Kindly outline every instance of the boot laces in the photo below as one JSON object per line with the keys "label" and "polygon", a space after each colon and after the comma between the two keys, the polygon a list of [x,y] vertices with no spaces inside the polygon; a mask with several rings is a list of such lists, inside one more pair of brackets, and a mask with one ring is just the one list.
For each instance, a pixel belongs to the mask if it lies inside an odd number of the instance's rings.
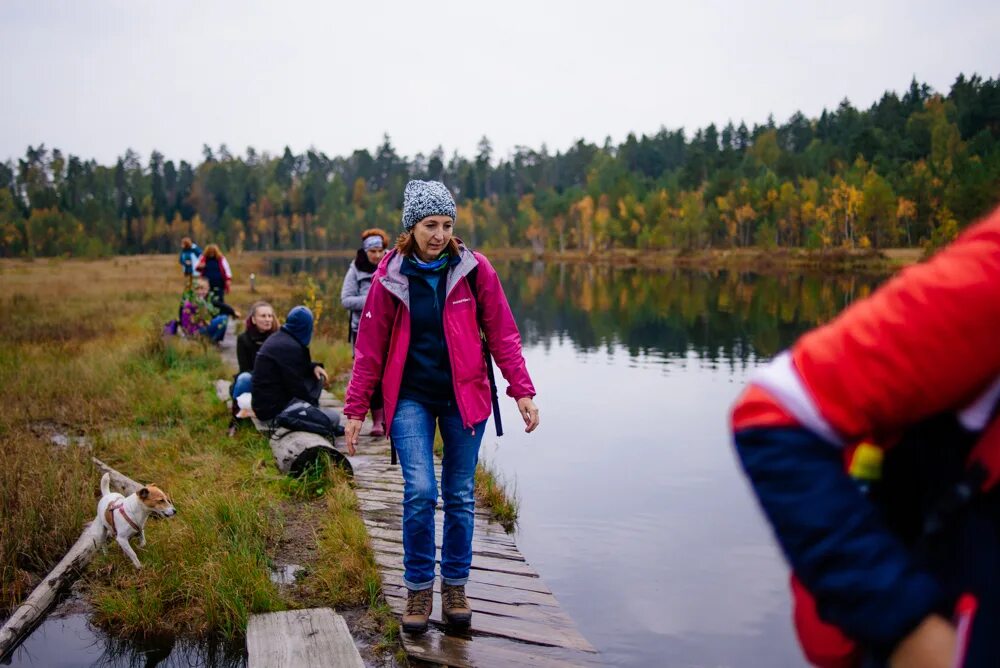
{"label": "boot laces", "polygon": [[443,596],[445,604],[449,609],[464,608],[468,608],[468,602],[463,586],[450,586],[443,589]]}
{"label": "boot laces", "polygon": [[427,590],[412,591],[408,594],[406,605],[406,615],[422,615],[427,614],[427,604],[431,597],[432,593],[432,589],[425,589]]}

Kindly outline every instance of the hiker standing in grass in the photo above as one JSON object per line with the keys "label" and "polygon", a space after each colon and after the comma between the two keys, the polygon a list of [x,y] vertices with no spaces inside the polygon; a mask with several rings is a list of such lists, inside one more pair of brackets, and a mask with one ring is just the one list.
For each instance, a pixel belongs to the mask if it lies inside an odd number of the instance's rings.
{"label": "hiker standing in grass", "polygon": [[346,441],[352,455],[374,390],[381,382],[388,430],[399,458],[404,480],[403,515],[404,581],[409,593],[402,625],[405,632],[425,632],[432,609],[435,572],[435,509],[437,498],[433,449],[436,422],[444,443],[441,488],[445,508],[441,560],[443,618],[452,625],[469,626],[472,614],[465,593],[471,563],[474,522],[474,479],[480,444],[491,409],[491,390],[480,335],[481,330],[509,387],[506,393],[516,400],[528,433],[539,425],[539,412],[533,401],[535,392],[522,355],[520,336],[496,272],[484,255],[468,250],[453,234],[457,208],[447,188],[440,182],[409,181],[405,189],[402,216],[403,234],[376,272],[361,316],[352,378],[346,394]]}
{"label": "hiker standing in grass", "polygon": [[[383,229],[373,228],[362,232],[362,247],[358,251],[345,276],[341,293],[342,306],[350,312],[350,326],[349,339],[353,347],[356,341],[362,310],[372,282],[372,278],[388,246],[388,235]],[[381,398],[381,389],[376,387],[371,397],[371,408],[373,425],[371,436],[380,437],[385,436],[384,419],[384,411]]]}
{"label": "hiker standing in grass", "polygon": [[794,622],[804,652],[812,664],[826,668],[891,666],[895,668],[995,667],[1000,664],[1000,401],[1000,214],[999,208],[927,262],[905,269],[866,299],[855,303],[830,323],[810,332],[756,374],[732,412],[736,449],[793,571]]}
{"label": "hiker standing in grass", "polygon": [[196,275],[195,268],[202,250],[194,243],[190,237],[184,237],[181,241],[182,248],[179,255],[179,262],[182,266],[185,278],[185,292],[190,292],[193,288],[193,280]]}
{"label": "hiker standing in grass", "polygon": [[200,275],[208,280],[211,290],[218,299],[224,299],[224,295],[229,293],[232,275],[229,263],[217,244],[210,244],[205,249],[203,254],[197,263],[196,268]]}

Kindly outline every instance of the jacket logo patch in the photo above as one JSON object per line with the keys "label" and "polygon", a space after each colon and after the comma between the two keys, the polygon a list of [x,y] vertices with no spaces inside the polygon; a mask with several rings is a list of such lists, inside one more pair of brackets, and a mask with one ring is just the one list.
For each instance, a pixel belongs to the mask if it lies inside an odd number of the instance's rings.
{"label": "jacket logo patch", "polygon": [[471,300],[471,298],[464,298],[452,302],[453,305],[457,305],[463,303],[472,301]]}
{"label": "jacket logo patch", "polygon": [[367,311],[365,315],[366,318],[373,318],[372,313],[371,311]]}

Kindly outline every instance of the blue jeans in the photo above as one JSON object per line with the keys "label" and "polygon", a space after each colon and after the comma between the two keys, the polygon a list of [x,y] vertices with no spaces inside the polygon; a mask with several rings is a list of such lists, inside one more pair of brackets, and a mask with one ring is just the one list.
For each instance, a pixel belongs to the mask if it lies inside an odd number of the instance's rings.
{"label": "blue jeans", "polygon": [[251,392],[252,390],[252,374],[249,372],[241,372],[236,378],[232,386],[231,395],[234,399],[244,393]]}
{"label": "blue jeans", "polygon": [[403,515],[404,583],[410,591],[432,588],[435,575],[435,524],[434,517],[438,494],[434,468],[433,446],[436,421],[440,429],[444,445],[441,486],[444,509],[443,537],[441,555],[441,574],[444,584],[463,585],[467,582],[471,563],[475,500],[474,495],[475,474],[485,421],[465,430],[456,406],[440,409],[409,399],[400,399],[392,422],[391,437],[398,454],[404,480]]}
{"label": "blue jeans", "polygon": [[228,322],[228,316],[224,315],[218,315],[213,317],[210,323],[200,328],[200,333],[210,338],[213,342],[218,343],[222,341],[225,335]]}

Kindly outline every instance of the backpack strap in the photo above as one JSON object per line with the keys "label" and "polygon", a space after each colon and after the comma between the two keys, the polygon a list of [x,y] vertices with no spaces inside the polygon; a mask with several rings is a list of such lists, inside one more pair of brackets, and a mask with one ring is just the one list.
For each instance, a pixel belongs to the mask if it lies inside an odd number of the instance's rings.
{"label": "backpack strap", "polygon": [[483,353],[490,385],[492,406],[496,432],[498,437],[503,436],[502,420],[501,420],[497,386],[492,357],[482,324],[481,315],[482,311],[479,303],[477,283],[478,264],[465,276],[476,301],[477,320]]}

